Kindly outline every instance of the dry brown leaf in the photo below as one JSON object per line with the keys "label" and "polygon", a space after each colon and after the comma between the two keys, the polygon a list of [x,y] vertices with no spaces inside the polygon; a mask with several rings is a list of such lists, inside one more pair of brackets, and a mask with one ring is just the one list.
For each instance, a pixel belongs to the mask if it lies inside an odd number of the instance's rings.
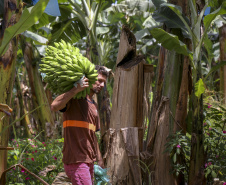
{"label": "dry brown leaf", "polygon": [[13,110],[6,104],[4,104],[0,103],[0,111],[6,113],[7,115],[11,115],[11,113]]}

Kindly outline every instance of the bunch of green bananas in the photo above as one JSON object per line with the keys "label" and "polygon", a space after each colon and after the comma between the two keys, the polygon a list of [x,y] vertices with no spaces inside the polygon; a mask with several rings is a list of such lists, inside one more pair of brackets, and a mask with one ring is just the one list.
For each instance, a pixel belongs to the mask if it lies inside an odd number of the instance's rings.
{"label": "bunch of green bananas", "polygon": [[70,43],[66,43],[66,42],[62,40],[58,43],[54,43],[55,47],[49,45],[46,49],[46,55],[42,60],[42,64],[40,64],[40,72],[45,73],[44,81],[49,84],[46,86],[53,92],[57,94],[61,94],[66,92],[73,88],[73,84],[84,76],[89,79],[89,87],[82,91],[77,94],[74,98],[80,99],[86,97],[86,95],[90,93],[90,89],[97,79],[98,74],[94,64],[93,64],[85,57],[80,54],[79,49],[75,47],[73,47]]}

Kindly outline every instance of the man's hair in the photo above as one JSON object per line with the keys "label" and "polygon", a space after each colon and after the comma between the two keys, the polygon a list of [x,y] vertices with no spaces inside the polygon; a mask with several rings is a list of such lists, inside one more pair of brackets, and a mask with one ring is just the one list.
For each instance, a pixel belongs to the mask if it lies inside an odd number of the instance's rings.
{"label": "man's hair", "polygon": [[109,76],[109,72],[105,66],[95,65],[95,69],[97,70],[98,74],[101,74],[106,76],[107,78]]}

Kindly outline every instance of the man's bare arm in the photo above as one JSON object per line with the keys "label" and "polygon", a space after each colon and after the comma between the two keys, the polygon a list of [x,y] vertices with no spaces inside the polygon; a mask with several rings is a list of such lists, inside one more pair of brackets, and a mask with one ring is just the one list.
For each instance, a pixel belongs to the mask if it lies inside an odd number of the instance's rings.
{"label": "man's bare arm", "polygon": [[84,90],[85,88],[89,87],[88,79],[86,78],[85,77],[83,84],[83,86],[80,86],[80,84],[77,85],[77,87],[74,87],[70,90],[69,91],[62,94],[56,97],[54,101],[52,102],[51,106],[51,110],[56,111],[60,110],[66,107],[66,105],[69,101],[72,98],[79,92]]}

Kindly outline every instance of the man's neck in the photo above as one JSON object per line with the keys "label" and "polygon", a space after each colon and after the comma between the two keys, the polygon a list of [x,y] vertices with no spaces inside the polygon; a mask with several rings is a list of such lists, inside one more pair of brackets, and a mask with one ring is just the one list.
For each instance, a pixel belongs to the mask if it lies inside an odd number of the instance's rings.
{"label": "man's neck", "polygon": [[88,96],[88,98],[92,100],[95,93],[94,94],[94,90],[93,92],[91,88],[90,93]]}
{"label": "man's neck", "polygon": [[87,97],[91,100],[93,100],[94,93],[90,93]]}

